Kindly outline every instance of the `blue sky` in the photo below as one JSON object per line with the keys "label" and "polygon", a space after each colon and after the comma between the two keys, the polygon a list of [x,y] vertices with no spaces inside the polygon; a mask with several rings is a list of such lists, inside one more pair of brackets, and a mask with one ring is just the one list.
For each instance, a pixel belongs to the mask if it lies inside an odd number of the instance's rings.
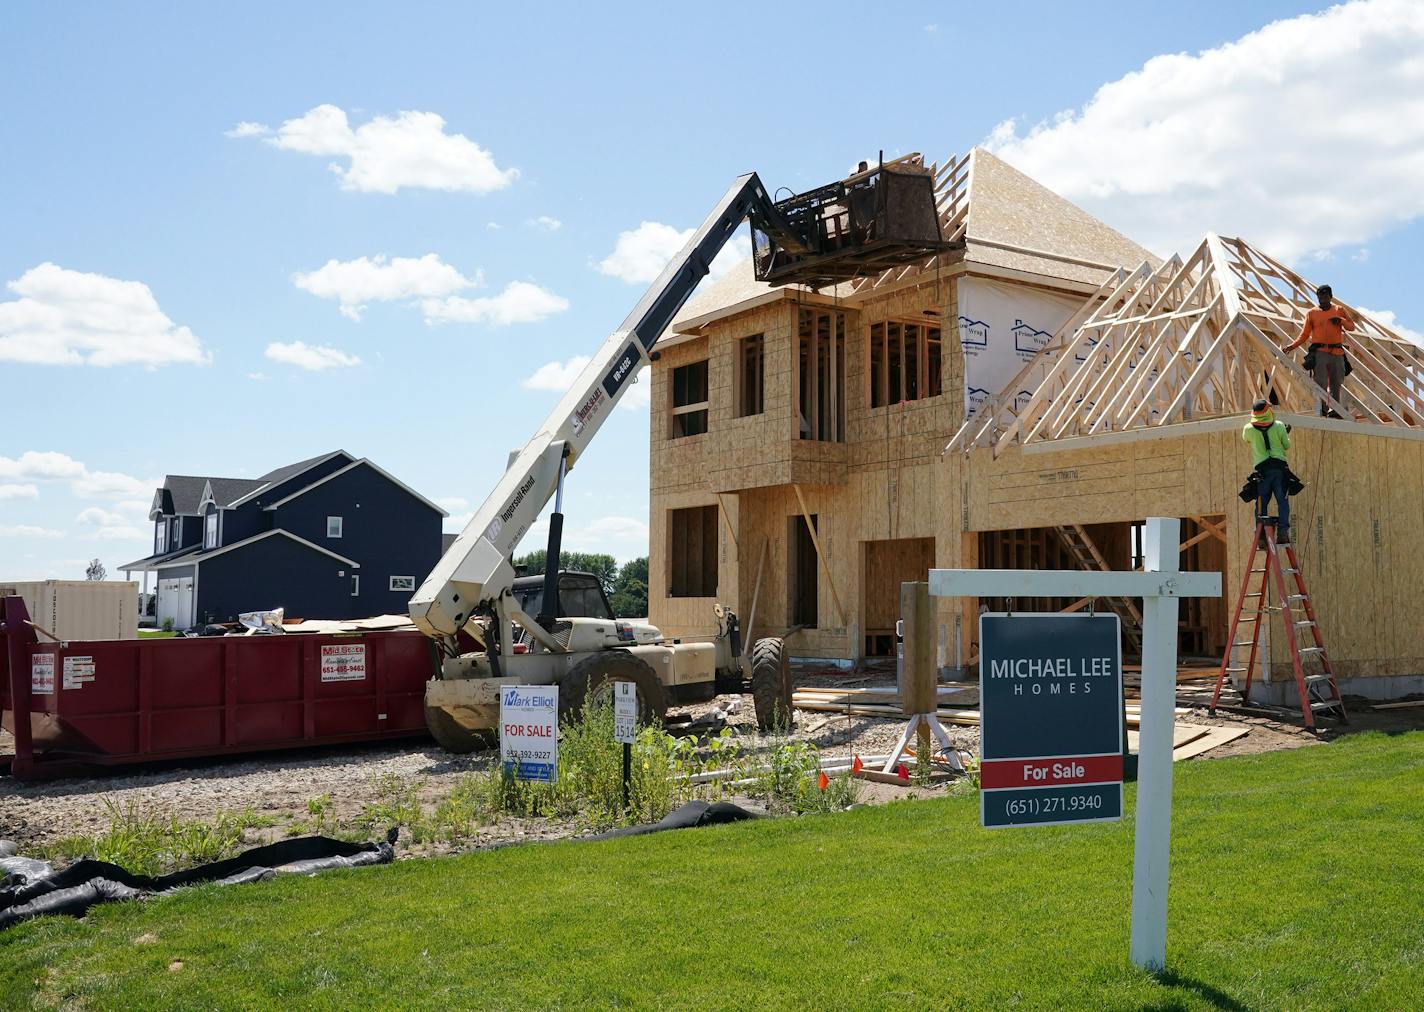
{"label": "blue sky", "polygon": [[[5,410],[0,449],[0,577],[77,579],[91,556],[114,567],[145,554],[151,529],[142,512],[164,472],[248,476],[338,447],[372,459],[459,516],[476,506],[559,394],[525,384],[596,348],[639,297],[649,265],[677,232],[695,224],[736,174],[754,168],[770,186],[802,189],[835,177],[864,155],[921,150],[936,158],[990,139],[1005,157],[1155,250],[1181,249],[1207,229],[1248,237],[1352,302],[1424,329],[1416,265],[1424,243],[1424,93],[1418,5],[1382,0],[1299,21],[1319,5],[1197,3],[1190,18],[1168,5],[1102,3],[670,5],[271,4],[217,5],[7,3],[0,17],[0,379]],[[633,556],[647,550],[647,406],[617,412],[570,478],[567,521],[573,546]]]}

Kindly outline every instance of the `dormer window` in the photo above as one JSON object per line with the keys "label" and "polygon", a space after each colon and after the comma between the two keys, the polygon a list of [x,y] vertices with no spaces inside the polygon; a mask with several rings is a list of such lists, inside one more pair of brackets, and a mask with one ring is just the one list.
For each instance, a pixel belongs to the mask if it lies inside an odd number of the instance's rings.
{"label": "dormer window", "polygon": [[216,548],[218,543],[218,512],[214,510],[205,516],[204,525],[204,549]]}
{"label": "dormer window", "polygon": [[159,554],[163,552],[167,545],[167,522],[166,518],[160,518],[156,523],[154,548],[155,554]]}

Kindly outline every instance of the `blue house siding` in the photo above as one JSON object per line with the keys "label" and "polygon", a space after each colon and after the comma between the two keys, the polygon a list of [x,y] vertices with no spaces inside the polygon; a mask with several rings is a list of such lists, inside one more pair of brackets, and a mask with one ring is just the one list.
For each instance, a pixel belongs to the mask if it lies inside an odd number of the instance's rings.
{"label": "blue house siding", "polygon": [[257,502],[250,501],[234,509],[224,509],[221,524],[222,544],[233,544],[271,529],[270,519],[272,515],[263,511]]}
{"label": "blue house siding", "polygon": [[288,616],[317,619],[344,619],[365,616],[351,595],[352,575],[362,572],[322,553],[277,534],[239,549],[199,561],[196,613],[202,622],[230,622],[243,612],[283,607]]}
{"label": "blue house siding", "polygon": [[[364,463],[298,496],[272,512],[274,525],[334,552],[360,562],[360,594],[354,601],[361,615],[404,613],[413,590],[390,591],[391,576],[409,576],[417,588],[441,556],[443,518],[438,511]],[[341,538],[327,538],[327,516],[342,516],[343,526]]]}

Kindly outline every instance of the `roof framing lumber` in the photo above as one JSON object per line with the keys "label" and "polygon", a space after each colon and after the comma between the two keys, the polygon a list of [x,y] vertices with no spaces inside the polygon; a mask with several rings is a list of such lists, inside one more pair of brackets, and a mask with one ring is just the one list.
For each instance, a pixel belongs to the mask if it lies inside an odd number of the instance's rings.
{"label": "roof framing lumber", "polygon": [[[1187,258],[1174,257],[1154,270],[1146,263],[1133,272],[1116,271],[999,395],[988,398],[953,437],[945,451],[992,447],[995,457],[1010,445],[1082,439],[1244,414],[1257,397],[1271,397],[1279,412],[1309,417],[1321,403],[1364,431],[1419,430],[1424,426],[1424,352],[1375,320],[1346,305],[1358,324],[1347,340],[1353,370],[1338,401],[1330,397],[1283,347],[1295,340],[1314,301],[1314,285],[1244,240],[1208,233]],[[1016,396],[1025,389],[1034,391],[1026,400]]]}

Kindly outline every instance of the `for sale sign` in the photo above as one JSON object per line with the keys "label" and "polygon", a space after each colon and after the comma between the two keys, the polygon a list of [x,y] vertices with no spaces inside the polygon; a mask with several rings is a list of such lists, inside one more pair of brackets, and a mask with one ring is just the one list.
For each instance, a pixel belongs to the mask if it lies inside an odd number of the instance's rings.
{"label": "for sale sign", "polygon": [[1044,614],[1013,615],[987,614],[981,616],[981,822],[986,828],[1120,820],[1122,809],[1123,739],[1120,625],[1116,615]]}
{"label": "for sale sign", "polygon": [[558,686],[503,686],[500,697],[500,752],[502,764],[519,779],[552,783],[556,779],[558,756]]}
{"label": "for sale sign", "polygon": [[363,681],[366,677],[366,648],[364,644],[353,644],[321,645],[321,682]]}

